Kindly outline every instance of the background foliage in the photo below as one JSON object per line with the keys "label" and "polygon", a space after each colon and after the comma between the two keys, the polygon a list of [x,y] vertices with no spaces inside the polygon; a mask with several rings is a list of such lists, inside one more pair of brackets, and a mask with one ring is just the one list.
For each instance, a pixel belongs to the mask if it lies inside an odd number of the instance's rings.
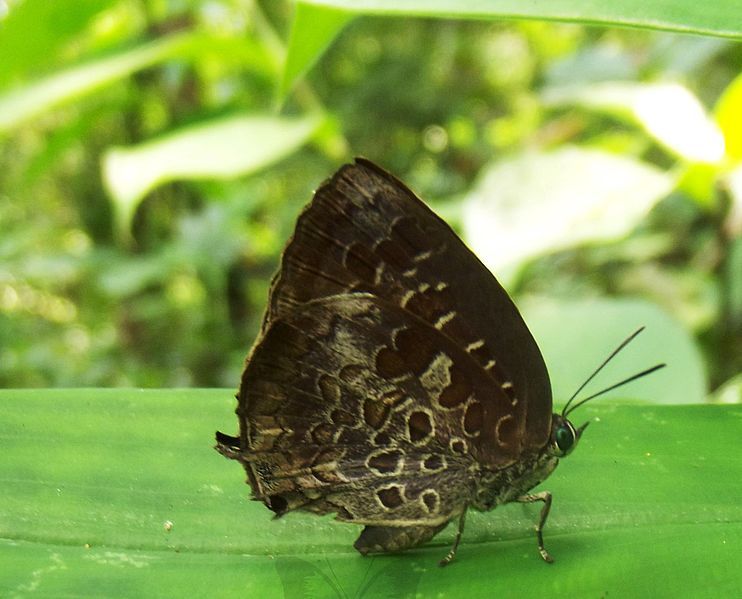
{"label": "background foliage", "polygon": [[[323,596],[413,594],[448,596],[566,595],[676,596],[696,590],[740,594],[740,463],[736,450],[742,430],[739,406],[657,404],[739,402],[742,388],[742,20],[737,0],[585,3],[578,0],[409,0],[77,0],[0,0],[0,389],[0,403],[0,594],[12,596]],[[322,180],[356,153],[371,158],[404,179],[461,233],[512,294],[543,349],[560,402],[622,337],[642,323],[649,331],[612,365],[607,383],[663,359],[669,368],[584,410],[594,421],[579,448],[547,483],[556,496],[545,538],[559,561],[552,568],[539,563],[531,528],[536,510],[514,506],[471,516],[458,562],[443,571],[434,565],[454,533],[449,529],[420,551],[364,561],[349,547],[358,530],[299,513],[275,523],[262,505],[248,502],[241,473],[210,449],[214,429],[235,430],[232,394],[263,310],[269,281],[299,211]],[[164,390],[99,389],[107,386],[170,387]],[[646,404],[619,405],[616,395]],[[190,386],[227,387],[213,390],[171,389]],[[41,386],[99,388],[39,390]]]}
{"label": "background foliage", "polygon": [[[533,325],[555,374],[574,362],[585,366],[557,392],[566,395],[599,356],[635,325],[655,323],[617,316],[623,327],[595,345],[568,339],[582,316],[558,332],[542,320],[557,306],[627,296],[656,305],[677,324],[682,340],[658,353],[691,380],[683,401],[700,401],[705,387],[734,389],[742,354],[742,205],[738,161],[742,159],[740,45],[730,39],[592,27],[541,20],[352,19],[335,6],[389,12],[389,3],[306,2],[299,5],[292,31],[290,2],[125,0],[88,0],[67,4],[28,0],[6,2],[0,38],[0,375],[2,386],[234,386],[264,305],[268,281],[297,214],[319,182],[356,153],[372,158],[403,178],[449,220],[502,279]],[[721,2],[696,29],[734,36],[729,6]],[[552,19],[618,22],[612,13],[582,16],[558,6],[542,13]],[[408,5],[423,17],[456,13],[446,2]],[[701,18],[690,11],[652,22],[678,30],[677,20]],[[495,3],[479,2],[480,13],[496,17]],[[632,2],[617,4],[626,13]]]}

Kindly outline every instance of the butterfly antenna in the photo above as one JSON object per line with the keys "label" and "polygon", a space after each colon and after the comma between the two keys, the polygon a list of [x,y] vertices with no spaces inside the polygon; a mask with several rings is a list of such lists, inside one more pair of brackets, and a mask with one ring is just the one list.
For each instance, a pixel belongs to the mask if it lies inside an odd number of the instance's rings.
{"label": "butterfly antenna", "polygon": [[612,385],[581,400],[571,407],[571,409],[567,412],[563,411],[563,416],[566,417],[569,413],[582,405],[588,401],[626,384],[650,374],[666,366],[666,363],[661,363],[629,377],[622,381]]}
{"label": "butterfly antenna", "polygon": [[[562,416],[566,417],[570,410],[570,405],[577,396],[594,378],[614,357],[634,339],[637,335],[643,331],[645,327],[643,325],[628,337],[612,352],[580,386],[572,395],[562,410]],[[614,386],[611,389],[633,380],[639,376],[635,376]],[[587,399],[581,401],[576,405],[572,409],[585,402]],[[648,370],[640,375],[643,376],[650,373]],[[606,389],[600,393],[606,392],[610,389]]]}

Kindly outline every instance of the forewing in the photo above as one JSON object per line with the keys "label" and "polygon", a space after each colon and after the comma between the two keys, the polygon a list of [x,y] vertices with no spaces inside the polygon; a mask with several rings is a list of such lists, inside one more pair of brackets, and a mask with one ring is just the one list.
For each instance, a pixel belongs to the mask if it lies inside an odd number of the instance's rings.
{"label": "forewing", "polygon": [[482,464],[504,467],[517,461],[525,419],[507,394],[493,382],[472,356],[434,327],[396,305],[368,294],[354,293],[312,301],[273,321],[256,347],[245,370],[239,393],[240,442],[254,495],[279,513],[299,508],[323,513],[336,512],[341,519],[365,523],[391,522],[401,526],[419,521],[444,522],[461,510],[471,494],[473,478]]}
{"label": "forewing", "polygon": [[263,327],[264,333],[273,321],[288,315],[299,306],[318,298],[353,292],[368,292],[400,307],[435,327],[466,352],[502,387],[511,400],[528,406],[526,427],[521,441],[524,449],[543,446],[549,436],[552,401],[548,373],[539,349],[514,304],[493,276],[447,225],[440,219],[400,181],[368,161],[359,158],[354,164],[345,166],[316,192],[312,201],[299,218],[294,236],[285,250],[280,270],[274,281]]}

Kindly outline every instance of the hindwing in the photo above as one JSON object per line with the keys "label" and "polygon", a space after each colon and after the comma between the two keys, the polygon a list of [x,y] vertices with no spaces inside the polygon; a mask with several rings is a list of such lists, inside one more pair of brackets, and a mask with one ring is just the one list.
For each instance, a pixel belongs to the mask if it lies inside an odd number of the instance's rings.
{"label": "hindwing", "polygon": [[366,523],[444,522],[461,511],[472,492],[473,479],[482,467],[497,469],[514,463],[523,450],[522,441],[526,421],[524,407],[513,400],[478,363],[473,356],[428,322],[388,301],[366,293],[353,293],[312,300],[271,322],[247,363],[239,393],[240,441],[254,494],[278,513],[300,508],[320,513],[337,512],[340,519]]}

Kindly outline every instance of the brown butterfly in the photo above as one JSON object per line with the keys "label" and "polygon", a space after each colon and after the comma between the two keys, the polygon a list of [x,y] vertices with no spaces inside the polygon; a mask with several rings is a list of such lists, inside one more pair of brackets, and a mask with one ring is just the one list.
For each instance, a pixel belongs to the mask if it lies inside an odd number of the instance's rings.
{"label": "brown butterfly", "polygon": [[487,511],[507,502],[544,502],[536,533],[542,559],[552,561],[543,544],[542,532],[552,501],[548,491],[529,494],[574,447],[586,425],[575,428],[567,418],[567,410],[553,415],[550,379],[539,348],[505,290],[455,233],[400,181],[367,159],[356,159],[323,184],[300,216],[273,283],[261,331],[247,359],[238,394],[239,438],[217,433],[217,451],[244,464],[254,499],[262,501],[279,516],[296,509],[320,514],[335,513],[338,520],[365,526],[354,546],[361,554],[404,550],[429,540],[453,520],[459,520],[455,543],[440,563],[444,565],[453,559],[463,531],[467,508]]}

